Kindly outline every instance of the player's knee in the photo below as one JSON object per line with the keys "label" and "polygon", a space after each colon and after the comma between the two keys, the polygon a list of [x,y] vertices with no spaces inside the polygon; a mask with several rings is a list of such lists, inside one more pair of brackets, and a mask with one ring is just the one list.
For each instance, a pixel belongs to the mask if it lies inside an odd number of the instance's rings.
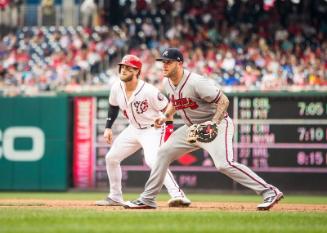
{"label": "player's knee", "polygon": [[112,154],[108,153],[106,157],[106,164],[109,165],[119,165],[121,163],[121,159],[120,159],[116,156],[115,156]]}
{"label": "player's knee", "polygon": [[148,167],[152,169],[153,166],[155,161],[153,161],[150,159],[145,159],[145,162]]}
{"label": "player's knee", "polygon": [[165,156],[166,152],[166,149],[164,147],[160,147],[157,154],[157,158],[160,160],[161,159]]}
{"label": "player's knee", "polygon": [[223,172],[230,168],[230,165],[226,163],[221,164],[217,165],[216,166],[217,170],[221,172]]}
{"label": "player's knee", "polygon": [[171,161],[171,160],[174,150],[173,150],[169,147],[164,145],[160,147],[158,151],[157,157],[159,158],[156,158],[160,161]]}

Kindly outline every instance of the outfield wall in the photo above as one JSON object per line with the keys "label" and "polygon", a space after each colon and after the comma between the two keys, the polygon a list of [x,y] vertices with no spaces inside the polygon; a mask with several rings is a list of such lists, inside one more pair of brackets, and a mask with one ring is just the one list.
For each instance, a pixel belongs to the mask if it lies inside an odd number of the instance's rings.
{"label": "outfield wall", "polygon": [[68,164],[69,158],[67,153],[69,145],[68,130],[68,114],[69,112],[67,96],[57,97],[26,97],[0,98],[0,190],[66,190],[68,186]]}
{"label": "outfield wall", "polygon": [[[87,188],[107,188],[108,182],[105,166],[105,155],[110,148],[104,141],[102,137],[108,105],[108,98],[107,93],[84,93],[77,95],[61,95],[49,97],[24,97],[0,98],[0,190],[65,190],[70,187]],[[295,93],[284,92],[274,93],[261,93],[250,92],[228,94],[230,99],[229,114],[234,120],[235,131],[234,140],[234,159],[248,166],[268,181],[285,190],[314,191],[327,190],[327,94],[315,92]],[[181,186],[189,188],[236,190],[244,188],[217,172],[209,155],[205,151],[200,150],[183,156],[171,165],[171,169]],[[140,150],[123,162],[123,187],[142,188],[149,174],[149,170],[143,162],[143,152]],[[129,122],[120,114],[114,125],[113,131],[116,136]],[[177,117],[175,121],[175,127],[182,125],[181,120]]]}

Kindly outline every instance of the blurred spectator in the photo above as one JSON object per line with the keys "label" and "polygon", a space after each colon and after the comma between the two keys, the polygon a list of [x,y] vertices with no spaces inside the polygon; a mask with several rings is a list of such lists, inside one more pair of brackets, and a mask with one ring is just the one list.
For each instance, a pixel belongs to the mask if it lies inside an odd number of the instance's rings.
{"label": "blurred spectator", "polygon": [[82,14],[82,25],[86,27],[91,27],[93,19],[94,16],[97,10],[97,6],[94,0],[84,0],[81,5],[80,9]]}
{"label": "blurred spectator", "polygon": [[[130,53],[140,56],[143,62],[142,77],[160,88],[162,79],[160,67],[154,60],[167,47],[178,47],[183,51],[185,59],[184,65],[190,69],[212,78],[221,85],[230,87],[234,90],[250,90],[313,89],[323,89],[327,87],[327,19],[324,14],[327,10],[327,2],[320,0],[311,1],[302,0],[300,4],[294,4],[289,0],[264,1],[266,8],[258,0],[238,1],[191,0],[187,1],[119,1],[125,5],[119,7],[121,16],[115,18],[116,25],[108,27],[104,26],[91,28],[87,27],[41,27],[23,28],[14,34],[9,33],[0,40],[0,86],[21,88],[36,87],[39,91],[58,90],[68,91],[108,87],[116,77],[116,63],[120,58],[121,54]],[[85,0],[80,8],[87,12],[95,12],[94,2]]]}

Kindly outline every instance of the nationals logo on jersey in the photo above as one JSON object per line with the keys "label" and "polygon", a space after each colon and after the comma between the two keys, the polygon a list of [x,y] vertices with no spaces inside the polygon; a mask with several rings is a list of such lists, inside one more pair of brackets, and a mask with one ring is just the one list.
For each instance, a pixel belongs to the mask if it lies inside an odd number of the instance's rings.
{"label": "nationals logo on jersey", "polygon": [[185,108],[196,109],[198,108],[198,104],[190,98],[184,98],[176,99],[175,100],[174,95],[172,95],[171,100],[172,103],[176,110],[185,109]]}
{"label": "nationals logo on jersey", "polygon": [[135,108],[137,113],[140,114],[141,114],[147,111],[148,107],[149,107],[148,102],[147,100],[142,100],[144,101],[135,101],[133,104]]}

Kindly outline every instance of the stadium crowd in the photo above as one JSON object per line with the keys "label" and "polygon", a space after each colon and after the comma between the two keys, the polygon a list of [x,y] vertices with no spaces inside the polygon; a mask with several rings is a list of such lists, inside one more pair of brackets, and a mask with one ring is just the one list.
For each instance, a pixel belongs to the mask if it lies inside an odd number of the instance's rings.
{"label": "stadium crowd", "polygon": [[177,47],[181,49],[185,58],[184,66],[191,70],[201,73],[213,79],[227,90],[245,91],[250,90],[327,90],[327,84],[327,2],[318,0],[312,1],[302,0],[300,4],[295,4],[290,1],[278,1],[268,9],[260,0],[238,1],[213,1],[209,0],[177,1],[140,1],[126,2],[121,6],[121,17],[117,25],[86,27],[25,27],[2,37],[0,41],[0,89],[5,95],[30,94],[51,91],[72,91],[108,89],[111,84],[117,77],[117,63],[124,54],[131,53],[140,56],[143,62],[142,78],[160,87],[162,78],[159,65],[155,59],[165,47]]}

